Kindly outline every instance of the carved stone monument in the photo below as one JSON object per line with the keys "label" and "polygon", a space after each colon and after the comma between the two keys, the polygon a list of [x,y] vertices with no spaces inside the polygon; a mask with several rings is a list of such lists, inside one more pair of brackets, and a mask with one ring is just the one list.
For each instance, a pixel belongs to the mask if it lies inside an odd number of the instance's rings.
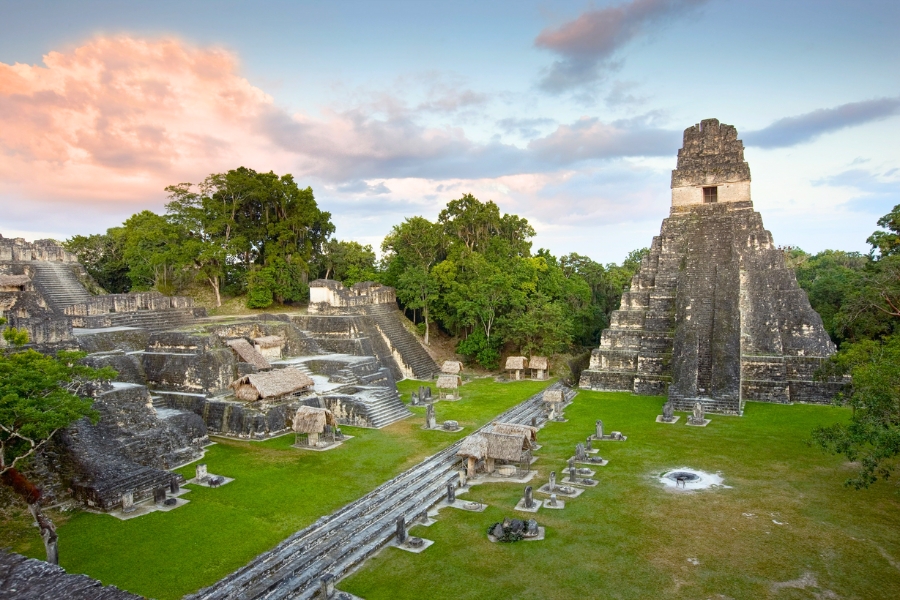
{"label": "carved stone monument", "polygon": [[611,327],[602,333],[600,346],[592,352],[589,368],[583,371],[578,386],[596,390],[623,390],[642,395],[668,395],[676,410],[688,411],[702,397],[708,412],[740,415],[745,401],[829,403],[842,386],[840,381],[818,381],[814,376],[820,364],[836,350],[795,276],[752,203],[750,169],[744,158],[744,148],[735,128],[710,118],[685,130],[671,182],[671,209],[631,285],[623,294],[620,309],[611,315]]}
{"label": "carved stone monument", "polygon": [[549,491],[553,493],[556,489],[556,473],[555,471],[551,471],[549,479]]}
{"label": "carved stone monument", "polygon": [[436,419],[435,414],[435,409],[433,404],[429,404],[426,406],[425,429],[436,429],[437,427]]}
{"label": "carved stone monument", "polygon": [[705,412],[703,404],[699,402],[696,402],[693,408],[692,414],[688,418],[687,425],[698,426],[706,426],[710,421],[705,418]]}
{"label": "carved stone monument", "polygon": [[524,493],[524,505],[526,509],[530,509],[534,508],[533,490],[531,486],[526,486]]}
{"label": "carved stone monument", "polygon": [[208,478],[207,466],[205,463],[201,463],[195,466],[195,477],[196,481],[201,482],[205,482]]}
{"label": "carved stone monument", "polygon": [[455,487],[453,482],[448,482],[446,486],[446,499],[448,504],[454,504],[456,499],[455,492]]}
{"label": "carved stone monument", "polygon": [[595,439],[602,440],[604,436],[603,425],[603,421],[598,419],[595,424]]}
{"label": "carved stone monument", "polygon": [[126,491],[121,495],[122,501],[122,509],[123,513],[130,513],[136,510],[134,503],[133,491]]}
{"label": "carved stone monument", "polygon": [[396,525],[396,539],[398,544],[402,544],[406,542],[407,534],[405,524],[405,518],[401,516],[397,518]]}

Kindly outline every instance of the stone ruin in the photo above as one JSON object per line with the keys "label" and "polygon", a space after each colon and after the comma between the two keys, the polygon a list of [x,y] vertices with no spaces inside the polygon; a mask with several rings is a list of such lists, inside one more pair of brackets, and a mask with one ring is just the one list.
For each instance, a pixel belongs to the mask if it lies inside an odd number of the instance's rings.
{"label": "stone ruin", "polygon": [[[437,372],[437,367],[413,335],[404,328],[391,289],[374,284],[355,286],[357,301],[339,302],[329,310],[313,310],[308,314],[211,319],[188,298],[167,297],[158,293],[104,294],[72,254],[50,239],[33,243],[0,237],[0,312],[12,326],[25,328],[37,350],[78,349],[89,353],[84,362],[94,367],[111,366],[118,372],[117,379],[96,390],[94,406],[102,416],[96,426],[83,419],[64,432],[32,462],[31,473],[50,501],[63,501],[71,489],[75,499],[94,509],[112,510],[153,498],[159,489],[184,482],[170,470],[201,457],[211,434],[254,440],[292,432],[292,420],[302,405],[331,411],[336,424],[380,428],[410,415],[397,393],[396,381],[410,374]],[[245,399],[247,384],[272,389],[270,379],[279,379],[284,388]],[[340,297],[341,284],[313,282],[312,290],[334,289]],[[291,381],[301,379],[310,385],[287,386]]]}
{"label": "stone ruin", "polygon": [[814,372],[836,350],[809,301],[753,206],[750,195],[750,173],[736,129],[711,118],[685,130],[676,168],[672,173],[672,209],[622,299],[620,309],[612,313],[610,328],[603,332],[600,347],[593,351],[589,368],[583,372],[579,384],[584,389],[634,392],[643,395],[667,395],[676,410],[690,411],[698,400],[707,412],[742,415],[744,401],[829,403],[843,383],[815,381]]}

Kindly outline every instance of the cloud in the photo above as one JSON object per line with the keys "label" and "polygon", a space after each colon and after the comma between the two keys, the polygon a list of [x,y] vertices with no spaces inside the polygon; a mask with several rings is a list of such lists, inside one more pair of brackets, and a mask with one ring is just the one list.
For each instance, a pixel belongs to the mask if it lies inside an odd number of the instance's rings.
{"label": "cloud", "polygon": [[742,137],[746,145],[768,148],[787,147],[813,140],[823,134],[854,126],[888,118],[900,114],[900,97],[895,97],[862,101],[844,104],[833,108],[819,109],[801,115],[779,119],[763,129],[744,133]]}
{"label": "cloud", "polygon": [[540,133],[548,127],[556,124],[556,120],[549,118],[523,118],[509,117],[497,121],[496,124],[502,131],[508,134],[516,134],[523,138],[534,138],[540,135]]}
{"label": "cloud", "polygon": [[214,48],[199,49],[172,39],[151,41],[122,37],[97,37],[68,53],[52,52],[44,56],[44,66],[0,63],[0,154],[0,193],[20,193],[33,198],[72,198],[124,202],[133,197],[139,203],[154,194],[160,196],[164,185],[181,181],[186,177],[247,163],[258,163],[270,143],[252,132],[252,120],[271,106],[272,98],[236,74],[236,59],[226,51]]}
{"label": "cloud", "polygon": [[647,97],[634,95],[632,91],[637,89],[640,85],[635,82],[621,81],[615,81],[612,85],[610,90],[606,96],[605,101],[607,105],[612,107],[631,106],[635,106],[643,104],[647,101]]}
{"label": "cloud", "polygon": [[576,162],[593,159],[608,159],[629,156],[675,156],[680,145],[681,133],[648,125],[646,119],[623,120],[606,124],[595,118],[583,117],[570,125],[561,125],[552,133],[529,143],[528,149],[536,154],[540,159],[560,165],[568,165]]}
{"label": "cloud", "polygon": [[540,88],[553,93],[562,92],[597,82],[608,71],[617,67],[614,57],[619,50],[634,39],[644,34],[649,26],[665,19],[677,18],[707,0],[632,0],[623,4],[585,12],[575,19],[559,26],[546,28],[535,39],[535,46],[550,51],[562,57],[551,65],[540,82]]}
{"label": "cloud", "polygon": [[897,177],[897,169],[891,169],[881,174],[859,168],[852,168],[812,182],[812,186],[824,186],[849,188],[856,191],[859,195],[850,198],[840,205],[847,210],[880,216],[890,211],[895,205],[900,204],[900,181]]}

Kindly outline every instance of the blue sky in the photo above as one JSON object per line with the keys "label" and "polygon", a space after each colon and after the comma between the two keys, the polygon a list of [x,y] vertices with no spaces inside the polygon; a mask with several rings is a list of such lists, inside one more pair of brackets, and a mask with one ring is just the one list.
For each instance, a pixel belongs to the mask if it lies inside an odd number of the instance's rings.
{"label": "blue sky", "polygon": [[[534,245],[561,254],[577,252],[603,262],[618,261],[631,249],[648,245],[669,208],[669,178],[683,129],[710,116],[737,127],[745,142],[755,204],[778,244],[818,251],[828,247],[862,251],[878,217],[900,202],[900,40],[900,4],[893,2],[735,2],[711,0],[633,0],[629,2],[96,2],[2,2],[0,28],[0,150],[8,159],[0,169],[0,233],[30,238],[100,232],[140,209],[163,210],[165,186],[238,166],[292,173],[304,185],[311,185],[321,206],[333,213],[338,237],[377,245],[393,224],[416,213],[433,219],[446,202],[468,191],[529,219],[538,231]],[[136,80],[167,87],[167,92],[130,94]]]}

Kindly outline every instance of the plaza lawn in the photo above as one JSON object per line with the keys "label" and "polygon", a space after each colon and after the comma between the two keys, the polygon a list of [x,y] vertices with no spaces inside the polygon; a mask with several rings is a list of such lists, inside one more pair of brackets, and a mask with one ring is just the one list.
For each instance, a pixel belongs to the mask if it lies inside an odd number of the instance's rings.
{"label": "plaza lawn", "polygon": [[[235,481],[215,490],[194,485],[185,497],[190,503],[168,513],[156,512],[123,522],[111,516],[82,512],[53,515],[59,527],[61,564],[69,573],[85,573],[99,580],[148,597],[174,599],[211,584],[310,523],[361,496],[547,386],[549,382],[494,383],[492,379],[479,379],[464,384],[462,401],[437,403],[437,420],[456,419],[466,429],[456,434],[422,430],[424,408],[413,407],[414,416],[380,430],[345,427],[344,432],[355,437],[327,453],[292,449],[293,434],[262,442],[243,442],[218,438],[204,458],[210,473],[235,477]],[[2,545],[27,555],[43,559],[43,546],[35,529],[31,528],[25,511],[21,511],[18,519],[2,524]],[[402,381],[399,386],[405,400],[423,381]],[[187,478],[193,477],[194,465],[179,470]]]}
{"label": "plaza lawn", "polygon": [[[419,556],[390,547],[369,561],[362,569],[339,584],[339,588],[370,600],[436,598],[518,599],[617,598],[900,598],[900,496],[893,480],[859,492],[842,486],[852,467],[805,444],[813,427],[848,418],[848,411],[831,407],[748,403],[743,417],[713,416],[707,428],[686,427],[684,414],[676,425],[654,423],[663,399],[613,393],[581,392],[565,413],[570,422],[548,424],[539,434],[538,477],[532,481],[535,489],[547,481],[550,470],[562,471],[575,446],[594,430],[594,420],[602,417],[607,431],[618,430],[628,435],[628,441],[595,443],[610,465],[597,468],[600,485],[567,502],[564,511],[542,509],[534,516],[546,529],[545,541],[492,545],[485,536],[488,525],[505,517],[531,518],[512,509],[522,494],[522,484],[481,484],[459,498],[489,503],[484,514],[443,508],[435,525],[414,527],[411,533],[437,542]],[[666,490],[654,477],[677,466],[720,472],[729,488],[692,492]]]}

